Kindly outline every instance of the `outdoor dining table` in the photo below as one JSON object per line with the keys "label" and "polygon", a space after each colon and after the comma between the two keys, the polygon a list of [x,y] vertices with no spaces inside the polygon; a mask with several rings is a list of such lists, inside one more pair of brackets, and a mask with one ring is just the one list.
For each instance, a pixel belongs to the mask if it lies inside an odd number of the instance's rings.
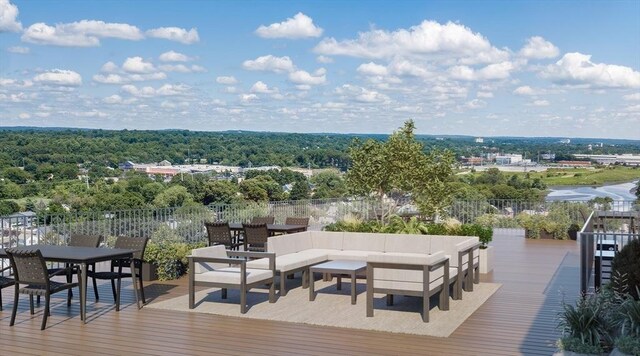
{"label": "outdoor dining table", "polygon": [[[136,281],[136,276],[133,255],[136,251],[132,249],[99,248],[89,247],[64,246],[50,245],[29,245],[31,246],[18,247],[22,250],[32,251],[39,250],[46,261],[76,264],[80,266],[80,298],[81,320],[86,324],[86,305],[87,283],[87,266],[90,264],[118,259],[130,259],[131,263],[130,267],[136,302],[139,310],[141,308],[138,293],[138,287]],[[0,258],[8,258],[5,249],[0,249]],[[119,311],[120,303],[120,295],[118,294],[116,300],[116,311]]]}

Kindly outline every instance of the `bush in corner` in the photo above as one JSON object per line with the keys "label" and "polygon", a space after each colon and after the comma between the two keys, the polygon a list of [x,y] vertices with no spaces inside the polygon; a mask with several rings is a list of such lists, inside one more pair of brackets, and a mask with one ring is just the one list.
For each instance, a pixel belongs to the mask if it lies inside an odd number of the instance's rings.
{"label": "bush in corner", "polygon": [[637,240],[630,241],[622,250],[617,253],[612,262],[612,271],[618,275],[625,276],[626,284],[623,288],[636,300],[640,300],[639,290],[640,292],[640,239],[635,239]]}

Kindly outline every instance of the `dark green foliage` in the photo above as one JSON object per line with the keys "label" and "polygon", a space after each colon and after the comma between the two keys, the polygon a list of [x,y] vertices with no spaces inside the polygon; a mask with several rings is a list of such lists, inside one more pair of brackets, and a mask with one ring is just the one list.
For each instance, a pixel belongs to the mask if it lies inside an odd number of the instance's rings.
{"label": "dark green foliage", "polygon": [[603,348],[599,345],[594,345],[587,343],[576,337],[565,337],[559,340],[558,346],[563,350],[574,352],[579,354],[592,355],[599,355],[604,352]]}
{"label": "dark green foliage", "polygon": [[640,336],[623,336],[615,340],[615,345],[620,351],[627,355],[640,356]]}
{"label": "dark green foliage", "polygon": [[20,211],[20,207],[15,201],[9,200],[0,200],[0,216],[3,216],[12,214],[16,212]]}
{"label": "dark green foliage", "polygon": [[289,193],[289,199],[292,200],[305,200],[310,198],[310,194],[311,192],[309,186],[310,185],[306,181],[301,181],[294,183],[292,188],[290,192]]}
{"label": "dark green foliage", "polygon": [[381,222],[377,221],[370,221],[366,222],[356,221],[355,222],[342,220],[335,223],[330,224],[324,227],[324,231],[332,231],[355,232],[365,232],[374,233],[381,232],[384,226]]}
{"label": "dark green foliage", "polygon": [[[563,304],[563,309],[559,314],[559,326],[563,335],[563,341],[568,343],[562,345],[563,349],[568,351],[579,352],[589,347],[597,348],[601,348],[610,346],[612,342],[611,333],[614,328],[612,319],[609,313],[611,310],[611,299],[606,295],[593,295],[581,298],[577,301],[575,306],[570,304]],[[574,347],[578,349],[571,349]]]}
{"label": "dark green foliage", "polygon": [[626,276],[627,288],[626,289],[635,300],[639,300],[640,278],[640,239],[631,241],[617,253],[612,262],[612,270],[616,273]]}

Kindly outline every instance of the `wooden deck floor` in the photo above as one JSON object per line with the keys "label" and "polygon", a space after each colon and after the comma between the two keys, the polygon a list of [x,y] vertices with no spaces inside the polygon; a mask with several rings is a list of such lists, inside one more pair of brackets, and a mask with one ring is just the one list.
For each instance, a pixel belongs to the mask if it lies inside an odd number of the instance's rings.
{"label": "wooden deck floor", "polygon": [[[496,235],[492,244],[495,248],[495,268],[494,273],[484,276],[482,280],[503,283],[502,288],[468,319],[448,338],[439,338],[325,327],[152,309],[136,310],[130,286],[123,293],[125,308],[118,313],[113,310],[110,286],[101,284],[101,303],[95,303],[89,293],[88,324],[80,324],[77,298],[69,309],[61,298],[56,300],[46,331],[39,331],[42,314],[42,307],[31,318],[27,300],[23,298],[15,327],[8,327],[12,302],[12,288],[3,290],[4,311],[0,312],[0,355],[19,355],[23,354],[110,355],[126,354],[157,355],[394,355],[404,354],[425,355],[547,355],[554,353],[557,334],[555,317],[563,298],[573,300],[579,291],[578,244],[572,241],[526,240],[515,233]],[[187,293],[185,278],[171,283],[155,283],[144,288],[151,303]]]}

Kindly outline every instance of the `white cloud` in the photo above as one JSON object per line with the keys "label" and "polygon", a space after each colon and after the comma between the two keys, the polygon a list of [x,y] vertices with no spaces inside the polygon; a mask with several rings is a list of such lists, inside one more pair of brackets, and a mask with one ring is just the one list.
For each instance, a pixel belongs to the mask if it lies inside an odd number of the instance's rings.
{"label": "white cloud", "polygon": [[484,101],[479,99],[473,99],[465,104],[466,107],[470,109],[477,109],[485,107],[488,104]]}
{"label": "white cloud", "polygon": [[365,63],[360,65],[357,69],[358,72],[364,75],[373,76],[385,76],[389,73],[386,67],[382,65],[376,64],[372,62],[368,62],[370,63]]}
{"label": "white cloud", "polygon": [[110,73],[118,72],[119,68],[114,62],[109,61],[102,66],[100,70],[101,72]]}
{"label": "white cloud", "polygon": [[131,73],[142,74],[151,73],[156,71],[156,69],[152,63],[144,61],[142,57],[137,56],[135,57],[130,57],[126,59],[121,68],[126,72]]}
{"label": "white cloud", "polygon": [[118,74],[106,74],[108,75],[97,74],[92,77],[93,81],[104,84],[121,84],[128,83],[130,80]]}
{"label": "white cloud", "polygon": [[165,84],[160,87],[156,89],[152,87],[148,86],[143,87],[139,88],[130,84],[121,86],[121,90],[125,93],[127,93],[133,96],[140,97],[168,96],[185,95],[189,93],[190,87],[186,85],[182,84],[175,85],[169,84]]}
{"label": "white cloud", "polygon": [[550,102],[547,100],[535,100],[529,105],[541,107],[545,107],[550,105]]}
{"label": "white cloud", "polygon": [[181,64],[177,64],[173,65],[169,64],[164,64],[166,65],[160,65],[159,68],[161,70],[171,72],[189,73],[196,72],[204,72],[206,71],[204,67],[197,65],[185,66],[187,65]]}
{"label": "white cloud", "polygon": [[325,55],[341,55],[366,58],[391,58],[401,55],[448,54],[462,55],[475,58],[479,62],[496,62],[508,59],[508,52],[492,47],[488,40],[478,33],[473,33],[468,27],[452,22],[441,24],[435,21],[425,21],[408,29],[399,29],[392,32],[376,29],[360,33],[357,39],[338,41],[333,38],[325,38],[314,48],[314,52]]}
{"label": "white cloud", "polygon": [[118,104],[123,102],[122,97],[119,95],[115,94],[104,98],[103,101],[104,102],[108,104]]}
{"label": "white cloud", "polygon": [[255,32],[259,36],[265,38],[281,38],[296,39],[313,37],[317,37],[321,36],[323,29],[313,24],[313,20],[303,13],[299,12],[293,18],[289,18],[285,21],[278,23],[274,23],[268,26],[261,25]]}
{"label": "white cloud", "polygon": [[159,56],[159,60],[165,62],[187,62],[191,60],[191,58],[184,54],[176,52],[172,50],[167,52],[163,53]]}
{"label": "white cloud", "polygon": [[54,69],[37,75],[33,78],[33,81],[46,85],[69,86],[80,86],[82,83],[82,77],[76,72],[69,70]]}
{"label": "white cloud", "polygon": [[267,55],[259,57],[254,60],[247,60],[243,62],[243,68],[248,70],[259,71],[270,71],[278,73],[287,72],[292,72],[295,68],[294,64],[288,56],[280,57],[276,57],[272,55]]}
{"label": "white cloud", "polygon": [[250,92],[253,93],[269,94],[278,92],[278,88],[269,88],[269,86],[265,83],[261,81],[258,81],[251,87]]}
{"label": "white cloud", "polygon": [[31,87],[33,86],[33,82],[30,80],[20,80],[5,78],[1,78],[0,76],[0,87],[26,88]]}
{"label": "white cloud", "polygon": [[602,88],[606,87],[617,88],[640,88],[640,72],[636,71],[629,67],[591,62],[591,56],[576,52],[566,54],[558,61],[554,64],[547,66],[540,74],[543,78],[547,78],[555,83],[567,85],[579,85],[587,87]]}
{"label": "white cloud", "polygon": [[389,102],[390,98],[386,95],[377,91],[371,90],[361,87],[349,84],[345,84],[335,89],[335,93],[343,97],[343,99],[350,99],[357,102],[366,103],[382,103]]}
{"label": "white cloud", "polygon": [[527,40],[527,43],[519,52],[520,55],[526,58],[538,59],[551,58],[557,57],[559,54],[559,49],[554,45],[550,42],[539,36],[533,36]]}
{"label": "white cloud", "polygon": [[486,92],[480,91],[478,92],[477,93],[477,97],[480,98],[493,98],[494,96],[495,95],[491,92]]}
{"label": "white cloud", "polygon": [[229,85],[233,85],[238,83],[237,79],[235,77],[231,76],[219,76],[216,78],[216,82],[220,84]]}
{"label": "white cloud", "polygon": [[27,119],[31,118],[31,115],[27,113],[23,113],[25,112],[21,113],[17,116],[21,119]]}
{"label": "white cloud", "polygon": [[514,63],[507,61],[488,65],[483,68],[477,70],[465,65],[455,66],[450,68],[449,71],[450,76],[454,79],[471,81],[476,80],[500,80],[509,78],[510,74],[515,68]]}
{"label": "white cloud", "polygon": [[624,100],[632,101],[639,100],[640,100],[640,92],[638,93],[636,93],[623,96]]}
{"label": "white cloud", "polygon": [[146,31],[146,35],[150,37],[159,38],[168,40],[175,41],[185,44],[191,44],[195,43],[199,41],[199,36],[197,30],[194,28],[188,31],[184,29],[176,27],[162,27]]}
{"label": "white cloud", "polygon": [[241,102],[246,103],[259,99],[257,95],[255,94],[241,94],[240,97]]}
{"label": "white cloud", "polygon": [[19,12],[16,5],[10,3],[9,0],[0,0],[0,32],[18,32],[22,30],[22,24],[16,20]]}
{"label": "white cloud", "polygon": [[136,27],[128,24],[120,23],[106,23],[102,21],[90,20],[83,20],[78,22],[58,24],[54,26],[50,26],[44,23],[35,23],[28,27],[24,32],[21,38],[23,41],[37,44],[76,47],[83,47],[100,46],[100,38],[115,38],[127,40],[140,40],[144,38],[142,32]]}
{"label": "white cloud", "polygon": [[535,95],[535,91],[529,86],[521,86],[517,88],[516,88],[513,93],[519,95]]}
{"label": "white cloud", "polygon": [[131,74],[127,77],[132,81],[141,81],[158,80],[162,80],[167,78],[166,74],[162,72],[154,72],[156,73],[140,74]]}
{"label": "white cloud", "polygon": [[13,47],[8,47],[7,50],[8,52],[18,54],[29,54],[30,52],[30,48],[21,46],[11,46]]}
{"label": "white cloud", "polygon": [[303,85],[318,85],[326,83],[326,74],[325,76],[326,70],[323,68],[321,68],[313,74],[311,74],[303,70],[295,71],[290,73],[288,78],[292,82],[296,84]]}
{"label": "white cloud", "polygon": [[316,57],[317,62],[326,64],[335,62],[334,61],[333,58],[327,56],[321,55]]}

